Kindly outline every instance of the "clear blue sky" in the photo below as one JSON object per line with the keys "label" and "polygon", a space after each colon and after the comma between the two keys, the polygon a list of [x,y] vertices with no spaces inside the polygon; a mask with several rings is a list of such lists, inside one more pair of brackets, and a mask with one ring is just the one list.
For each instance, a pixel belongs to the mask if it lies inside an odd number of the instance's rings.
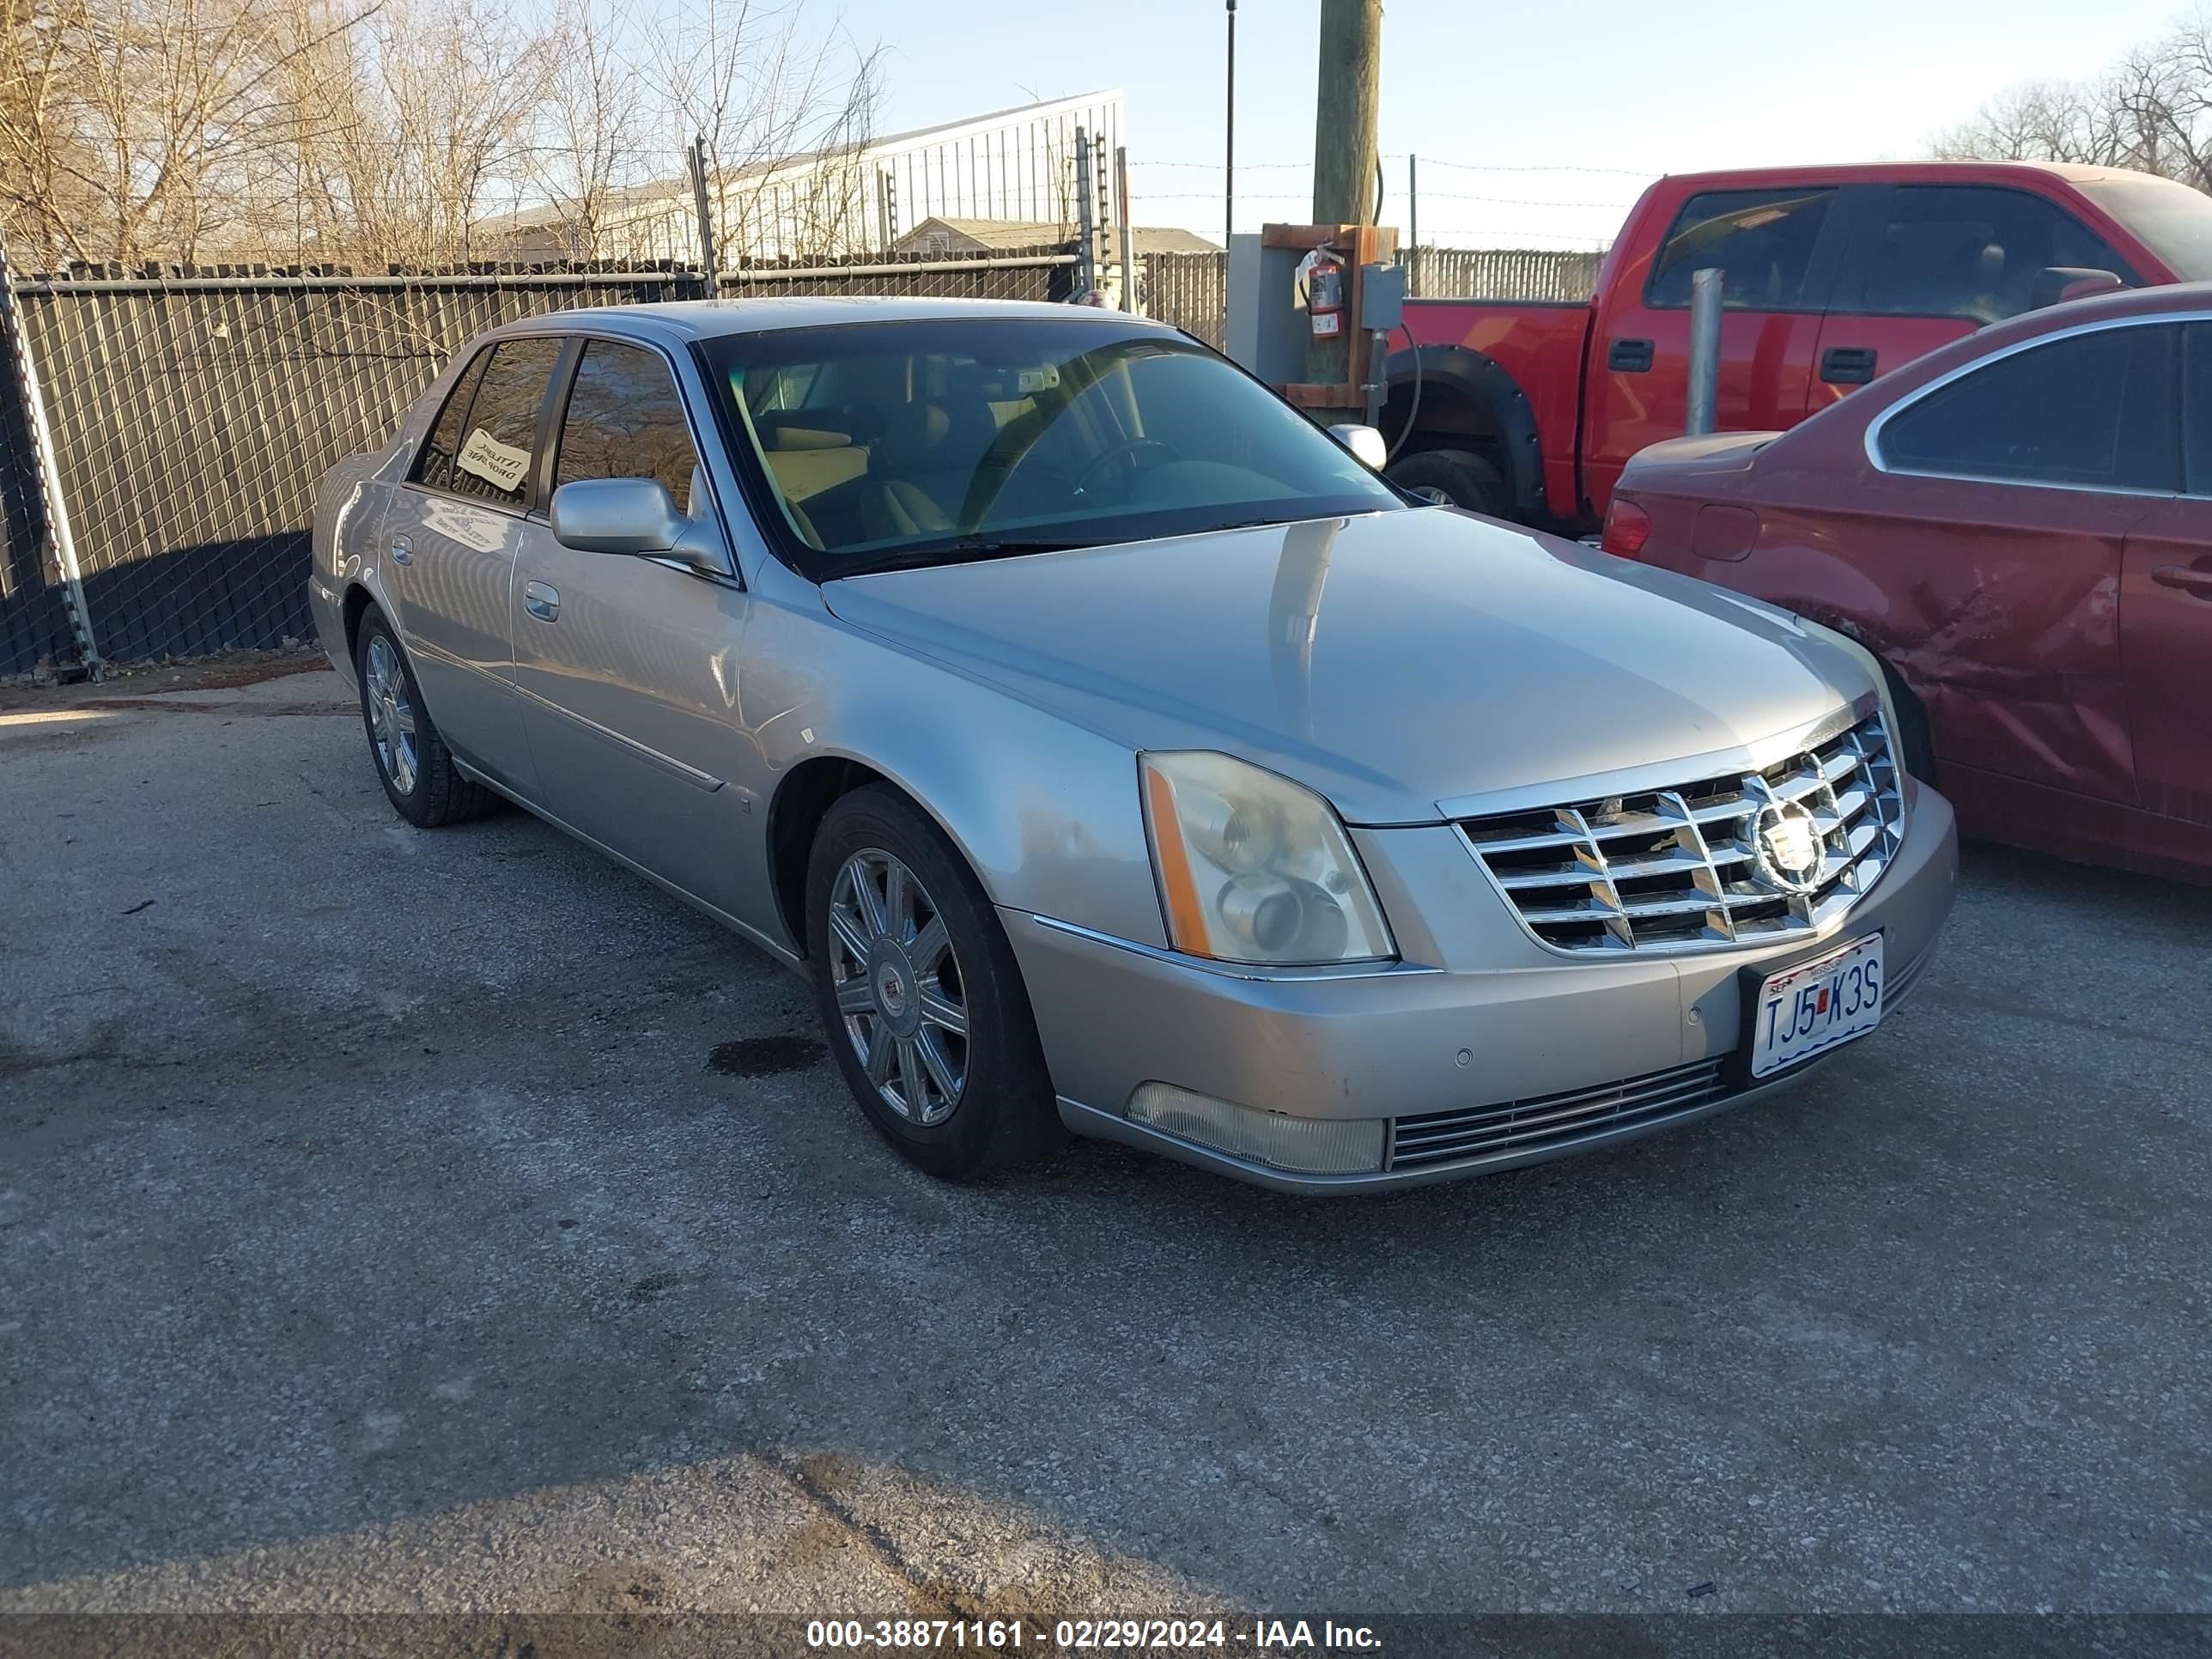
{"label": "clear blue sky", "polygon": [[[2084,76],[2167,27],[2181,0],[1783,0],[1777,5],[1719,0],[1668,8],[1641,0],[1553,0],[1503,6],[1475,0],[1386,0],[1382,146],[1389,160],[1385,221],[1403,227],[1404,155],[1420,155],[1424,240],[1588,244],[1607,238],[1644,182],[1658,173],[1729,165],[1909,157],[1993,94],[2024,79]],[[1126,90],[1138,222],[1184,225],[1219,239],[1224,10],[1219,0],[842,0],[843,25],[859,40],[890,48],[881,131],[897,131],[1025,101],[1115,86]],[[1267,219],[1303,220],[1309,211],[1319,0],[1239,0],[1238,228]],[[1577,167],[1620,172],[1460,171]]]}

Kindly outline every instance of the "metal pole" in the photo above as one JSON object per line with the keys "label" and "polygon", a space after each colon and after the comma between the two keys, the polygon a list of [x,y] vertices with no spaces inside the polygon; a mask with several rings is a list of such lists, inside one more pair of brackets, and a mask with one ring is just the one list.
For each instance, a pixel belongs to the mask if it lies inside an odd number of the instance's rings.
{"label": "metal pole", "polygon": [[1234,234],[1235,104],[1236,73],[1237,0],[1226,0],[1227,40],[1224,155],[1224,248]]}
{"label": "metal pole", "polygon": [[1097,285],[1095,206],[1091,173],[1091,149],[1085,129],[1079,126],[1075,131],[1076,165],[1076,188],[1079,217],[1079,261],[1076,281],[1078,300]]}
{"label": "metal pole", "polygon": [[696,137],[690,155],[705,295],[709,299],[719,297],[718,262],[714,222],[708,196],[705,138],[702,134]]}
{"label": "metal pole", "polygon": [[1717,268],[1704,268],[1692,272],[1691,287],[1688,401],[1685,433],[1695,435],[1715,431],[1723,307],[1723,271]]}
{"label": "metal pole", "polygon": [[1419,245],[1418,222],[1418,157],[1408,154],[1408,232],[1407,259],[1409,297],[1418,295],[1419,248]]}
{"label": "metal pole", "polygon": [[48,552],[64,585],[64,605],[79,659],[87,674],[94,680],[104,678],[105,665],[98,651],[86,599],[54,445],[46,418],[23,314],[17,301],[12,264],[3,232],[0,230],[0,331],[6,335],[33,448]]}
{"label": "metal pole", "polygon": [[1117,146],[1115,152],[1115,185],[1120,212],[1120,256],[1122,275],[1122,310],[1134,315],[1139,310],[1137,290],[1138,278],[1133,245],[1133,215],[1129,197],[1127,146]]}

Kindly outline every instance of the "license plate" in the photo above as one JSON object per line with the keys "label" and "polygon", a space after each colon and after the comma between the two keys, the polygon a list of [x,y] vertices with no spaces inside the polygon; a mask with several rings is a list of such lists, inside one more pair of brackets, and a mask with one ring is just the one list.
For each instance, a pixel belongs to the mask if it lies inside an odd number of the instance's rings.
{"label": "license plate", "polygon": [[1754,1079],[1779,1072],[1875,1029],[1881,1018],[1884,986],[1882,936],[1877,933],[1863,937],[1814,961],[1796,965],[1765,978],[1753,1001],[1749,1073]]}

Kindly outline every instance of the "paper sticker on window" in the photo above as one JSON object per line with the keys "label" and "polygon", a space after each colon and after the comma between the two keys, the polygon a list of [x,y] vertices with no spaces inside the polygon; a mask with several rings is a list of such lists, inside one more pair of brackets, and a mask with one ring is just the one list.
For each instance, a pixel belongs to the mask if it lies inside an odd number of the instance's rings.
{"label": "paper sticker on window", "polygon": [[529,451],[501,443],[480,428],[471,432],[457,459],[459,468],[487,481],[504,493],[517,494],[531,459]]}
{"label": "paper sticker on window", "polygon": [[1018,373],[1018,392],[1024,396],[1032,396],[1040,392],[1055,388],[1060,384],[1060,372],[1056,365],[1047,364],[1035,368],[1022,368]]}

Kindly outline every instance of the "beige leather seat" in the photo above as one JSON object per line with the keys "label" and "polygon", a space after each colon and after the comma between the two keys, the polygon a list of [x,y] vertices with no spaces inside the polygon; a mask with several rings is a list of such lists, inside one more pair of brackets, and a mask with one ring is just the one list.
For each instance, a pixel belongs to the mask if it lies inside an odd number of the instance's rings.
{"label": "beige leather seat", "polygon": [[774,417],[763,417],[756,422],[767,464],[785,501],[795,504],[867,474],[871,464],[868,450],[854,445],[850,433]]}

